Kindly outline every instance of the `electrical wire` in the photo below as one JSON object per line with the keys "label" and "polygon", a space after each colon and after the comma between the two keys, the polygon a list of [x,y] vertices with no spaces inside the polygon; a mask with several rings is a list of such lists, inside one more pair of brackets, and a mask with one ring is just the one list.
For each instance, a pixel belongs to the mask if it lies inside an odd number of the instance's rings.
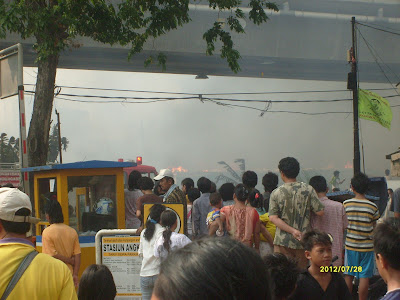
{"label": "electrical wire", "polygon": [[356,22],[356,24],[360,24],[359,25],[371,28],[377,30],[388,33],[396,35],[399,35],[400,37],[400,33],[399,33],[392,31],[387,30],[377,27],[376,27],[362,23],[358,22]]}

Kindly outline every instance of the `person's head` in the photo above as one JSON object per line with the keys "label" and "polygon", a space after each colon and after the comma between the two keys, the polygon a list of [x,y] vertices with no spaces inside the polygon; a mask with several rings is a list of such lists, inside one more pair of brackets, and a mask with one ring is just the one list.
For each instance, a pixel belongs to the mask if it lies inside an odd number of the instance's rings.
{"label": "person's head", "polygon": [[328,189],[327,183],[325,178],[322,176],[314,176],[310,179],[309,183],[314,189],[317,193],[327,193]]}
{"label": "person's head", "polygon": [[160,185],[160,181],[155,181],[154,186],[153,193],[158,196],[160,196],[164,194]]}
{"label": "person's head", "polygon": [[377,266],[379,272],[382,277],[385,281],[395,273],[400,274],[400,218],[390,218],[377,225],[374,231],[373,238],[374,250],[376,258]]}
{"label": "person's head", "polygon": [[296,261],[293,259],[288,257],[281,253],[273,253],[275,254],[270,254],[264,257],[264,262],[266,266],[266,269],[270,272],[270,276],[274,283],[274,294],[277,300],[281,300],[285,299],[291,295],[294,290],[296,286],[297,278],[299,272]]}
{"label": "person's head", "polygon": [[128,182],[128,186],[129,190],[139,189],[139,187],[138,182],[141,177],[142,179],[142,176],[140,172],[136,170],[133,170],[129,175]]}
{"label": "person's head", "polygon": [[222,206],[222,199],[220,194],[216,192],[210,194],[210,204],[212,207],[219,208],[219,210]]}
{"label": "person's head", "polygon": [[272,290],[270,286],[271,280],[260,256],[252,249],[233,239],[227,238],[205,238],[196,240],[182,248],[173,252],[161,263],[160,272],[153,291],[153,298],[161,300],[183,300],[190,299],[195,300],[212,299],[217,300],[234,299],[239,300],[272,299]]}
{"label": "person's head", "polygon": [[171,170],[169,169],[161,169],[159,174],[153,179],[158,180],[159,180],[159,184],[163,192],[167,192],[169,189],[175,182],[173,178],[173,174]]}
{"label": "person's head", "polygon": [[218,191],[219,192],[221,196],[223,201],[226,201],[233,200],[234,189],[235,187],[233,183],[225,183],[223,184],[222,184]]}
{"label": "person's head", "polygon": [[242,176],[242,183],[249,189],[255,188],[258,182],[258,178],[257,174],[253,171],[249,171],[251,170],[244,172]]}
{"label": "person's head", "polygon": [[332,189],[332,192],[339,192],[340,190],[340,189],[336,187]]}
{"label": "person's head", "polygon": [[211,187],[211,182],[208,178],[204,177],[200,177],[197,182],[197,186],[201,193],[210,193]]}
{"label": "person's head", "polygon": [[351,187],[353,191],[354,192],[360,194],[364,194],[367,192],[369,185],[369,180],[368,176],[363,173],[357,173],[351,180]]}
{"label": "person's head", "polygon": [[327,233],[316,230],[312,230],[305,233],[302,238],[301,243],[305,251],[305,257],[309,260],[311,265],[314,265],[318,267],[323,266],[329,266],[332,261],[332,242],[331,238]]}
{"label": "person's head", "polygon": [[334,176],[337,177],[338,177],[340,173],[337,169],[335,172],[334,170]]}
{"label": "person's head", "polygon": [[45,212],[50,224],[59,223],[64,223],[64,218],[61,206],[59,202],[55,199],[51,199],[47,204],[45,208]]}
{"label": "person's head", "polygon": [[170,246],[171,242],[170,240],[172,233],[175,229],[177,225],[177,217],[175,213],[171,210],[166,210],[161,214],[160,221],[161,225],[166,228],[163,232],[164,243],[163,244],[165,250],[170,251]]}
{"label": "person's head", "polygon": [[189,189],[187,194],[188,196],[189,201],[192,203],[201,196],[201,195],[200,191],[196,188],[193,188]]}
{"label": "person's head", "polygon": [[217,188],[216,185],[217,184],[211,181],[211,184],[210,193],[212,193],[216,192]]}
{"label": "person's head", "polygon": [[239,184],[235,187],[234,192],[234,200],[236,200],[240,202],[244,202],[248,199],[249,193],[248,189],[242,184]]}
{"label": "person's head", "polygon": [[154,187],[154,183],[152,179],[148,177],[144,176],[146,177],[141,177],[138,181],[138,186],[140,190],[145,191],[151,191]]}
{"label": "person's head", "polygon": [[191,188],[195,187],[194,186],[194,182],[193,179],[189,178],[186,178],[182,180],[181,184],[182,190],[185,194],[186,196],[188,192]]}
{"label": "person's head", "polygon": [[264,200],[262,195],[256,188],[249,193],[248,199],[251,206],[255,208],[259,208],[263,206]]}
{"label": "person's head", "polygon": [[299,163],[295,158],[291,157],[288,157],[281,159],[278,165],[282,178],[287,177],[285,178],[291,179],[295,179],[298,175],[300,171],[300,167]]}
{"label": "person's head", "polygon": [[5,187],[14,188],[16,187],[11,183],[10,182],[5,184],[1,187]]}
{"label": "person's head", "polygon": [[166,210],[165,206],[162,205],[157,203],[152,206],[150,210],[149,217],[146,222],[146,229],[144,233],[144,237],[147,241],[151,240],[154,234],[156,226],[155,225],[160,222],[161,214]]}
{"label": "person's head", "polygon": [[278,177],[275,173],[269,172],[265,174],[262,179],[262,185],[263,185],[266,192],[270,192],[270,193],[275,189],[277,188],[278,184]]}
{"label": "person's head", "polygon": [[79,284],[78,293],[78,300],[113,300],[116,295],[116,286],[112,274],[106,265],[101,265],[93,264],[88,267],[85,270],[82,274]]}
{"label": "person's head", "polygon": [[29,197],[18,189],[14,188],[9,188],[0,188],[0,235],[3,236],[6,234],[20,235],[22,236],[29,232],[32,224],[37,224],[40,220],[31,216],[32,208],[31,203]]}
{"label": "person's head", "polygon": [[389,198],[392,198],[393,194],[393,189],[389,188],[388,191]]}

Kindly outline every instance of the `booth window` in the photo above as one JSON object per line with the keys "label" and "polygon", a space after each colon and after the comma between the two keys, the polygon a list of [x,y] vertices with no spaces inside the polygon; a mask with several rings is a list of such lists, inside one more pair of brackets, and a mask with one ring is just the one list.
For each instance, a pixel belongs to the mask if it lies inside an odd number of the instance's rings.
{"label": "booth window", "polygon": [[47,206],[51,199],[52,200],[57,200],[57,191],[56,178],[43,178],[38,180],[39,200],[39,218],[43,221],[47,221],[46,218],[45,212]]}
{"label": "booth window", "polygon": [[69,225],[77,230],[81,234],[83,233],[92,234],[102,229],[117,229],[117,224],[116,187],[116,175],[104,175],[102,176],[68,176],[68,193],[69,215]]}

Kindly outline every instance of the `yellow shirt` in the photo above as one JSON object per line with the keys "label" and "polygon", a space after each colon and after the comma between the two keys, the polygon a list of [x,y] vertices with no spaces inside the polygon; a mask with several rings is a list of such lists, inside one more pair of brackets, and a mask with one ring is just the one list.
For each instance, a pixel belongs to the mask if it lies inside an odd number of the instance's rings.
{"label": "yellow shirt", "polygon": [[[266,213],[260,216],[260,222],[264,223],[268,232],[271,234],[272,238],[273,239],[274,239],[276,230],[276,226],[270,221],[268,213]],[[262,241],[266,241],[266,240],[262,234],[260,234],[260,237]]]}
{"label": "yellow shirt", "polygon": [[[53,256],[59,254],[68,258],[81,253],[79,242],[78,234],[74,229],[65,224],[61,223],[55,223],[44,229],[42,236],[42,252],[49,255]],[[73,266],[69,264],[66,264],[72,273],[73,271]]]}
{"label": "yellow shirt", "polygon": [[[7,300],[19,300],[23,299],[36,300],[42,300],[46,299],[57,300],[75,300],[77,297],[73,281],[72,276],[65,264],[59,260],[53,258],[48,255],[39,253],[34,259],[19,280]],[[0,296],[4,293],[5,289],[18,267],[22,260],[26,255],[35,249],[31,246],[26,244],[14,242],[16,243],[0,243]]]}

